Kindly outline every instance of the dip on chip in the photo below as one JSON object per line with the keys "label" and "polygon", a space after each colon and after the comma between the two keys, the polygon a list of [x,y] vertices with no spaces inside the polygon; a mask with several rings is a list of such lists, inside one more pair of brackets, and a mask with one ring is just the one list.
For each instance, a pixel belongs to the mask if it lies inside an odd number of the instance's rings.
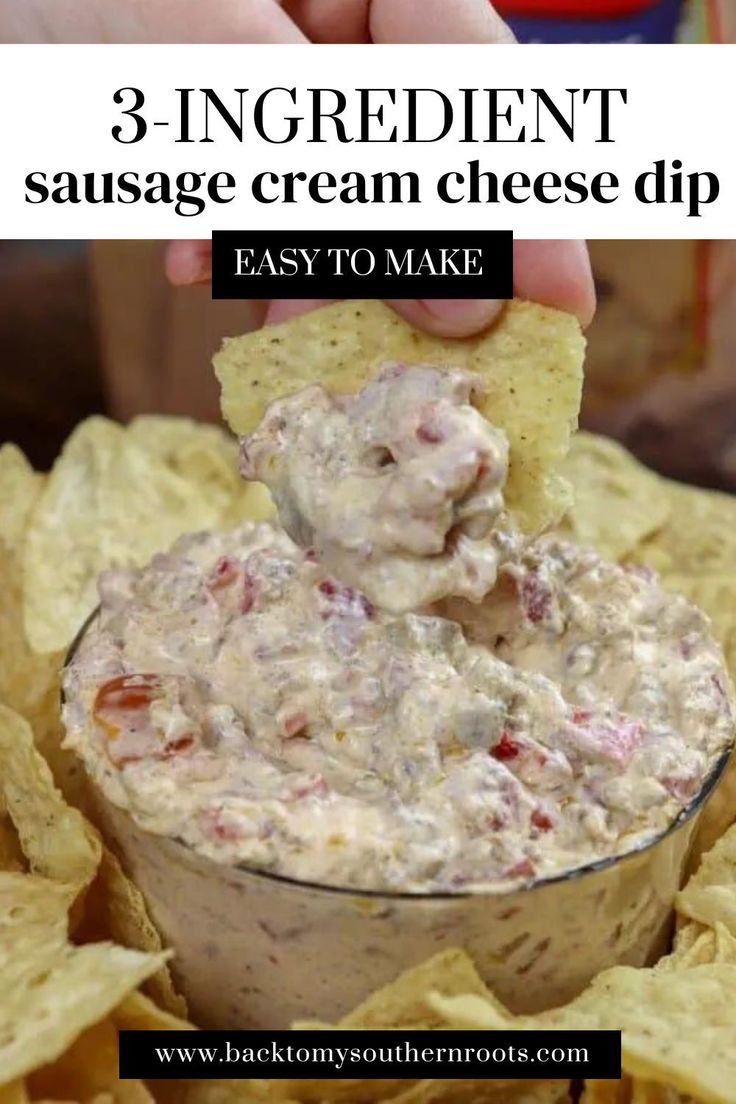
{"label": "dip on chip", "polygon": [[569,489],[557,471],[576,426],[581,394],[584,341],[578,322],[572,316],[553,309],[519,301],[509,303],[498,322],[486,334],[464,339],[437,339],[414,328],[379,300],[342,302],[224,343],[213,364],[222,388],[222,408],[226,421],[239,436],[253,432],[270,402],[315,383],[336,394],[353,393],[366,384],[386,362],[464,369],[481,378],[484,387],[476,405],[480,413],[507,435],[510,450],[507,505],[522,530],[535,533],[559,517],[569,502]]}

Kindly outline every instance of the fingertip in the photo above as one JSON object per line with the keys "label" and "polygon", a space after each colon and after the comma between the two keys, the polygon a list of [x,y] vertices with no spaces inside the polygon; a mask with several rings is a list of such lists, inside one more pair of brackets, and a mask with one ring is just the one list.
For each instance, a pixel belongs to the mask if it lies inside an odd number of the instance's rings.
{"label": "fingertip", "polygon": [[448,44],[461,43],[508,44],[516,41],[512,31],[488,0],[431,0],[373,0],[370,9],[370,28],[373,41],[379,43],[433,43]]}
{"label": "fingertip", "polygon": [[337,301],[335,300],[305,299],[292,299],[286,300],[269,300],[263,325],[273,325],[281,323]]}
{"label": "fingertip", "polygon": [[516,240],[514,244],[514,293],[521,298],[569,312],[577,316],[583,327],[588,326],[594,316],[596,304],[595,289],[589,255],[585,241],[580,240]]}
{"label": "fingertip", "polygon": [[186,286],[210,281],[212,273],[211,242],[207,241],[182,240],[169,242],[165,256],[165,273],[171,284],[175,286]]}
{"label": "fingertip", "polygon": [[432,300],[388,300],[391,306],[412,324],[425,331],[437,336],[446,337],[468,337],[483,331],[497,318],[504,305],[503,300],[465,299],[434,299]]}

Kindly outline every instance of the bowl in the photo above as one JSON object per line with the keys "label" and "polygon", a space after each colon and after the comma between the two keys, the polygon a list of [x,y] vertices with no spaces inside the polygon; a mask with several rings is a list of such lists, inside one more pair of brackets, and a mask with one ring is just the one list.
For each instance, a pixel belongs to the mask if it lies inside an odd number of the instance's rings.
{"label": "bowl", "polygon": [[[700,791],[665,830],[625,853],[507,890],[453,894],[408,894],[326,887],[247,868],[221,865],[201,856],[179,840],[148,834],[88,780],[91,811],[105,838],[143,894],[165,944],[175,951],[171,969],[198,1026],[211,1028],[286,1028],[296,1019],[337,1020],[371,993],[406,969],[447,948],[464,947],[495,994],[514,1012],[535,1012],[569,1001],[601,970],[617,964],[640,966],[653,962],[666,948],[671,931],[673,902],[682,880],[697,820],[730,759],[728,750],[715,762]],[[67,661],[72,658],[87,622],[72,646]]]}

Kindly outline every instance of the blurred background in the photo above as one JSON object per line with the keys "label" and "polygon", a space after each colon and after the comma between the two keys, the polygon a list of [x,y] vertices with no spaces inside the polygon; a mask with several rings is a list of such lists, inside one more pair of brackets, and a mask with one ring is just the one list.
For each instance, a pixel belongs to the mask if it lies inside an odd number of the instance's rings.
{"label": "blurred background", "polygon": [[[211,300],[208,286],[172,289],[164,278],[163,241],[0,241],[0,439],[18,442],[36,466],[47,469],[76,422],[92,412],[102,412],[124,421],[142,412],[179,413],[210,421],[219,421],[217,386],[209,362],[222,337],[243,332],[259,324],[261,303]],[[736,491],[736,242],[642,241],[594,241],[590,243],[599,299],[598,315],[590,329],[582,424],[620,438],[652,467],[683,480]]]}

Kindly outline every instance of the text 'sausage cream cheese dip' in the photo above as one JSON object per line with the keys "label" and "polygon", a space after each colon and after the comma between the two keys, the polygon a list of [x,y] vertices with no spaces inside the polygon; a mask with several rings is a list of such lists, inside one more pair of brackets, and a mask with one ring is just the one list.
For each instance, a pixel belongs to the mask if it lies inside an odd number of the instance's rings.
{"label": "text 'sausage cream cheese dip'", "polygon": [[80,643],[65,675],[67,744],[78,752],[97,788],[147,832],[178,839],[204,858],[337,888],[423,894],[506,890],[629,851],[664,830],[693,798],[733,736],[735,709],[728,674],[704,616],[683,598],[665,593],[651,574],[606,563],[593,552],[547,537],[528,543],[515,531],[503,504],[508,455],[505,434],[485,421],[471,403],[480,381],[464,371],[387,364],[358,395],[334,397],[315,385],[273,404],[242,448],[243,473],[270,486],[281,523],[246,524],[231,533],[189,535],[141,570],[115,570],[102,575],[100,611]]}

